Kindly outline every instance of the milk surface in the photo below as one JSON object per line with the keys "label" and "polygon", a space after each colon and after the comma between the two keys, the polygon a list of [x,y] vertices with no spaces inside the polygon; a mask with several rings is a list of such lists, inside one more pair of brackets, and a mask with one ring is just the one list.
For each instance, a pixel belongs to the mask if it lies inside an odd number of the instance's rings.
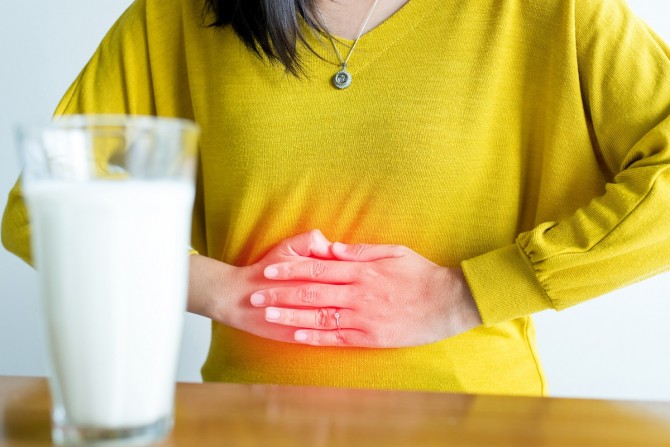
{"label": "milk surface", "polygon": [[24,188],[32,223],[34,257],[40,277],[53,370],[52,391],[55,395],[56,416],[65,409],[65,423],[103,427],[133,427],[151,423],[172,413],[174,384],[183,318],[186,305],[190,227],[194,190],[191,184],[179,181],[143,181],[125,180],[72,183],[53,181],[37,183]]}

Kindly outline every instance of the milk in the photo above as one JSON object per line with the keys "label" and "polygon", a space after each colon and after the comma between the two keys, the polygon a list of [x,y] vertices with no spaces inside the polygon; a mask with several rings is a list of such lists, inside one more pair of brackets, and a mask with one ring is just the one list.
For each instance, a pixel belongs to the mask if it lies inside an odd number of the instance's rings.
{"label": "milk", "polygon": [[56,422],[68,425],[117,428],[137,427],[171,417],[178,351],[187,294],[188,256],[193,186],[185,181],[103,181],[80,182],[42,181],[30,184],[25,190],[32,223],[34,259],[40,276],[48,340],[53,366],[52,392],[54,396]]}

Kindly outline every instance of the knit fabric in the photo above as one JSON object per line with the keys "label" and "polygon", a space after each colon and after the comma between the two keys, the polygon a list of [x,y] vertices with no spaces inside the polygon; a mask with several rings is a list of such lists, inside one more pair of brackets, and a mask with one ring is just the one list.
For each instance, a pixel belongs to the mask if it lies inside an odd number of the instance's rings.
{"label": "knit fabric", "polygon": [[[669,201],[670,65],[667,46],[619,0],[486,0],[472,1],[414,0],[361,38],[349,62],[353,85],[342,92],[331,85],[331,77],[340,67],[328,40],[308,32],[305,36],[316,54],[300,48],[305,76],[298,78],[250,53],[229,28],[218,30],[204,26],[200,0],[137,0],[114,26],[58,107],[57,114],[107,112],[177,116],[196,120],[202,127],[199,179],[193,222],[193,246],[202,254],[238,266],[253,263],[280,240],[317,227],[332,241],[406,245],[437,264],[462,267],[485,326],[434,344],[404,349],[361,349],[323,348],[273,342],[213,322],[210,353],[203,368],[204,380],[539,395],[547,390],[535,349],[533,326],[529,314],[546,309],[562,309],[668,269],[670,249]],[[12,191],[3,222],[3,240],[8,248],[29,261],[29,228],[18,186]],[[344,55],[352,41],[337,39]]]}

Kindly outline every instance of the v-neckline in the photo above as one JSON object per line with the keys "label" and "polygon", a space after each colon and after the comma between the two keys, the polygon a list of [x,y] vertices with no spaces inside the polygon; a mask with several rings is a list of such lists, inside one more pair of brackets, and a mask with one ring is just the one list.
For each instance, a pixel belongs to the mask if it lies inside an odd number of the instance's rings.
{"label": "v-neckline", "polygon": [[[348,70],[352,72],[358,72],[362,70],[389,48],[411,31],[421,24],[443,0],[410,0],[385,20],[364,33],[359,40],[354,51]],[[306,40],[317,55],[311,54],[312,59],[317,59],[319,64],[328,64],[332,66],[342,66],[330,41],[326,35],[314,32],[304,21],[302,29]],[[338,47],[343,59],[347,56],[349,49],[356,40],[333,36],[333,40]],[[356,58],[356,53],[365,55],[364,59]],[[312,52],[306,51],[305,56],[309,58],[307,54]]]}

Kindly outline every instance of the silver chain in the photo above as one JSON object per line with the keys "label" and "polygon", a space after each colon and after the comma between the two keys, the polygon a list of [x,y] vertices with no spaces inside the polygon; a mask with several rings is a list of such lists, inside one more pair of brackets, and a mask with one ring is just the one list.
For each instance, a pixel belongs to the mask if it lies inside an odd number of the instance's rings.
{"label": "silver chain", "polygon": [[342,58],[341,54],[330,33],[328,33],[328,36],[339,60],[343,69],[346,68],[348,62],[353,52],[365,29],[379,0],[375,0],[372,5],[369,11],[367,16],[364,21],[354,42],[348,52],[346,59]]}

